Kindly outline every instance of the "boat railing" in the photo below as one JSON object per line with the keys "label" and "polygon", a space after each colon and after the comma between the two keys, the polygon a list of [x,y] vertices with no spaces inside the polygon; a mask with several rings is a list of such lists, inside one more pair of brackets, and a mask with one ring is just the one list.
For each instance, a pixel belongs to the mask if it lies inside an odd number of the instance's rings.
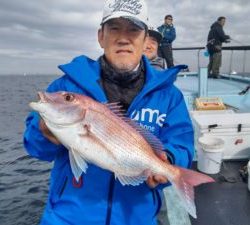
{"label": "boat railing", "polygon": [[[249,51],[250,49],[250,45],[246,45],[242,46],[228,46],[222,47],[222,50],[225,51],[231,51],[229,59],[229,67],[227,73],[230,77],[236,75],[236,73],[233,69],[234,51],[239,51],[243,52],[242,69],[240,70],[243,70],[238,72],[240,73],[237,73],[237,76],[250,77],[250,74],[246,67],[247,63],[247,51]],[[203,53],[207,53],[206,48],[207,47],[176,47],[178,48],[173,48],[173,51],[188,51],[193,50],[197,51],[197,71],[199,71],[199,69],[201,66],[201,53],[204,49],[205,52]]]}

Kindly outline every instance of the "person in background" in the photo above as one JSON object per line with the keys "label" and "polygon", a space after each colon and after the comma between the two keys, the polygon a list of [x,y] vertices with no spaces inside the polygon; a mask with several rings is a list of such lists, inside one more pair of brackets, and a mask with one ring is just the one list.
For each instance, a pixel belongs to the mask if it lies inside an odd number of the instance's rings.
{"label": "person in background", "polygon": [[215,79],[219,78],[220,70],[222,59],[222,44],[223,42],[228,43],[230,42],[230,36],[225,34],[223,28],[227,19],[223,16],[222,16],[217,19],[217,21],[212,24],[209,31],[207,41],[207,49],[209,53],[208,75],[209,78],[215,78]]}
{"label": "person in background", "polygon": [[[105,103],[110,102],[120,102],[128,116],[157,137],[163,143],[163,151],[157,154],[159,158],[167,163],[171,163],[186,168],[191,166],[194,152],[193,129],[183,96],[180,90],[173,85],[176,75],[184,67],[180,65],[165,71],[154,70],[147,59],[143,54],[143,48],[148,34],[147,29],[148,19],[147,6],[144,0],[129,1],[125,0],[106,0],[104,7],[103,16],[98,34],[98,41],[104,52],[96,61],[84,56],[77,56],[73,61],[58,67],[63,71],[64,75],[55,80],[49,85],[47,92],[66,91],[86,95],[99,102]],[[26,121],[26,129],[24,135],[24,146],[30,155],[42,160],[55,162],[51,173],[50,188],[47,204],[40,225],[47,225],[139,225],[155,225],[157,214],[161,204],[161,193],[163,188],[169,185],[166,178],[160,175],[149,175],[143,183],[137,186],[127,185],[123,186],[115,177],[114,173],[110,172],[92,164],[88,165],[87,171],[81,175],[79,182],[75,179],[71,170],[68,151],[53,135],[36,112],[31,112]]]}
{"label": "person in background", "polygon": [[176,38],[176,32],[175,28],[173,24],[173,19],[172,15],[166,15],[164,24],[163,24],[157,28],[160,33],[162,34],[163,38],[160,44],[158,54],[161,57],[165,58],[165,59],[167,63],[167,67],[170,68],[174,66],[173,60],[172,45],[173,42]]}
{"label": "person in background", "polygon": [[156,30],[152,27],[149,27],[148,32],[148,36],[146,40],[146,42],[143,53],[145,54],[150,61],[150,62],[153,67],[157,69],[162,70],[167,68],[166,62],[164,58],[158,56],[158,48],[160,43],[162,39],[162,37],[161,33]]}

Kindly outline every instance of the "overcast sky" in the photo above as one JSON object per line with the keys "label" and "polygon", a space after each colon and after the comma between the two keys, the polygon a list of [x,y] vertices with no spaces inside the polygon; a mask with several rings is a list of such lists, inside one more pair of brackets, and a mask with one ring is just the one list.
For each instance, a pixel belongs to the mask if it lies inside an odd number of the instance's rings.
{"label": "overcast sky", "polygon": [[[60,74],[57,65],[66,63],[74,57],[78,55],[84,54],[96,59],[102,52],[97,41],[97,32],[102,16],[103,0],[7,0],[0,0],[0,74]],[[228,18],[224,29],[225,33],[230,35],[234,40],[228,45],[250,45],[250,0],[236,0],[232,1],[226,0],[167,0],[148,0],[149,10],[149,17],[153,26],[160,26],[166,14],[172,14],[174,18],[174,23],[177,33],[177,37],[174,43],[174,47],[182,47],[205,46],[208,31],[210,26],[219,16],[224,16]],[[186,56],[187,52],[183,53],[179,52],[175,54],[175,62],[180,63],[191,64],[197,61],[196,52],[188,52],[189,56]],[[201,61],[205,65],[207,59],[201,55]],[[241,52],[234,57],[242,57]]]}

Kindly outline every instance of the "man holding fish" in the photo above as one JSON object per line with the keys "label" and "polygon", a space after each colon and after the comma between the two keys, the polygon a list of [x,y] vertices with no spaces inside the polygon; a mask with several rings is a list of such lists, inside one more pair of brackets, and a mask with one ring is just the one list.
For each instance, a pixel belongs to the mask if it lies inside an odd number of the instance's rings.
{"label": "man holding fish", "polygon": [[171,182],[179,194],[183,204],[192,216],[196,217],[193,192],[193,187],[201,183],[212,182],[209,177],[190,170],[183,169],[191,166],[193,155],[193,130],[187,109],[182,94],[173,84],[177,73],[186,66],[177,66],[165,71],[157,71],[153,69],[147,59],[142,54],[147,34],[147,7],[144,0],[106,0],[101,27],[98,31],[98,40],[105,53],[96,61],[84,56],[79,56],[69,63],[58,67],[63,71],[64,75],[50,84],[46,93],[39,93],[40,101],[29,104],[36,112],[32,112],[27,119],[24,137],[24,145],[30,155],[39,159],[49,161],[54,161],[51,177],[49,197],[41,223],[43,225],[64,225],[68,224],[79,225],[152,225],[156,224],[156,216],[161,204],[160,193],[163,188]]}

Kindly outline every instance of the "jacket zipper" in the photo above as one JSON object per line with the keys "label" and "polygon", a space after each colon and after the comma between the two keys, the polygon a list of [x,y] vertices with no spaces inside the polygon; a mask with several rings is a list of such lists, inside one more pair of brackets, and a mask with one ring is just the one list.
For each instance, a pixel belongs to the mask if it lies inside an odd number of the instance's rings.
{"label": "jacket zipper", "polygon": [[112,206],[113,200],[114,189],[115,183],[115,178],[113,173],[110,179],[109,187],[108,200],[107,214],[106,221],[105,225],[110,225],[111,219]]}
{"label": "jacket zipper", "polygon": [[59,198],[60,199],[65,189],[68,179],[67,175],[64,180],[63,185],[60,191],[58,196]]}

